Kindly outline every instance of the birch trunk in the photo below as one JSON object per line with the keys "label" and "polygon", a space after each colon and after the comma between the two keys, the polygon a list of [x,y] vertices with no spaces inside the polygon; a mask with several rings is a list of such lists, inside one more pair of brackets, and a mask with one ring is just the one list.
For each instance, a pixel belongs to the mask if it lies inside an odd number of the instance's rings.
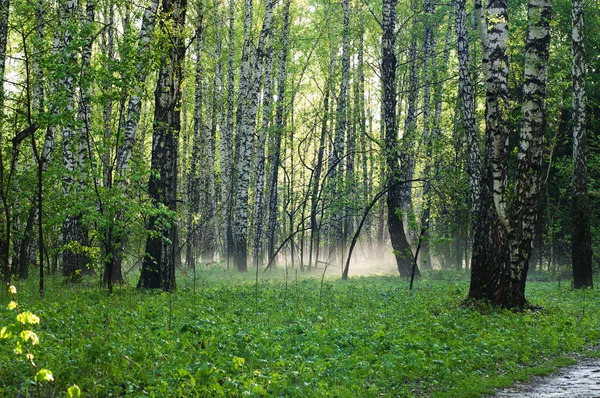
{"label": "birch trunk", "polygon": [[[265,14],[252,70],[247,72],[246,76],[241,77],[240,84],[240,95],[237,107],[242,109],[241,118],[238,122],[237,137],[239,150],[236,156],[236,166],[233,241],[234,245],[234,264],[238,271],[243,272],[247,271],[247,239],[248,217],[248,196],[250,165],[253,154],[255,121],[258,103],[258,94],[262,77],[265,45],[271,33],[271,22],[275,0],[268,0],[265,4]],[[247,0],[248,5],[251,10],[251,0]],[[249,41],[249,31],[245,33]]]}
{"label": "birch trunk", "polygon": [[416,33],[417,29],[417,8],[415,0],[411,0],[411,11],[414,15],[411,30],[411,39],[408,56],[409,68],[409,73],[407,109],[404,125],[404,129],[402,139],[402,150],[400,154],[400,162],[402,173],[402,177],[406,182],[400,187],[402,216],[405,230],[407,231],[406,235],[410,235],[409,219],[413,212],[412,203],[412,182],[410,182],[413,178],[415,162],[414,157],[416,154],[414,149],[417,144],[417,112],[419,88],[419,81],[417,61],[417,37]]}
{"label": "birch trunk", "polygon": [[[329,79],[333,76],[329,76],[325,84],[325,89],[323,101],[323,107],[320,137],[318,145],[318,150],[314,167],[313,186],[312,184],[310,217],[311,223],[311,229],[309,249],[309,267],[318,265],[319,241],[319,235],[320,227],[317,221],[318,213],[319,197],[321,186],[321,176],[324,156],[325,144],[328,129],[330,85]],[[314,254],[314,263],[313,260],[313,252]]]}
{"label": "birch trunk", "polygon": [[[4,220],[0,234],[0,260],[4,282],[10,285],[11,273],[9,256],[10,250],[11,219],[10,212],[10,207],[5,197],[8,193],[4,194],[5,176],[3,164],[0,164],[0,185],[2,197],[3,213]],[[8,0],[1,0],[0,3],[0,111],[0,123],[4,125],[4,100],[5,94],[4,90],[5,74],[5,67],[7,55],[8,24],[10,4]],[[4,137],[0,131],[0,144],[4,145]],[[0,155],[0,161],[3,161],[1,153]]]}
{"label": "birch trunk", "polygon": [[188,197],[189,203],[187,225],[186,252],[186,268],[194,269],[196,264],[198,243],[199,234],[197,230],[199,226],[198,222],[200,207],[200,180],[198,177],[198,162],[200,158],[200,151],[203,126],[202,115],[202,108],[203,86],[204,82],[203,75],[202,55],[204,35],[203,22],[203,9],[202,4],[200,1],[197,7],[198,18],[196,30],[196,53],[195,76],[193,123],[193,133],[191,159],[190,170],[188,177]]}
{"label": "birch trunk", "polygon": [[233,140],[234,118],[234,21],[235,4],[234,0],[230,0],[229,5],[229,12],[228,49],[229,53],[228,62],[227,89],[227,112],[226,121],[223,125],[220,142],[221,166],[221,196],[222,218],[224,234],[223,245],[223,257],[229,267],[232,248],[232,208],[233,180],[232,175],[233,167],[233,148],[232,144]]}
{"label": "birch trunk", "polygon": [[[220,232],[218,218],[217,205],[220,188],[216,178],[216,173],[215,169],[217,149],[217,125],[222,130],[224,125],[222,104],[223,98],[223,87],[222,64],[221,60],[222,52],[222,44],[220,30],[222,19],[220,15],[219,7],[216,3],[213,8],[214,12],[215,35],[216,43],[215,57],[216,61],[215,72],[215,76],[213,84],[211,119],[211,138],[209,152],[209,157],[212,169],[209,178],[209,194],[211,198],[211,202],[209,208],[210,213],[209,217],[208,226],[212,233],[212,255],[219,252],[219,240]],[[212,262],[215,257],[211,257]]]}
{"label": "birch trunk", "polygon": [[501,285],[503,300],[502,305],[509,308],[514,307],[523,308],[525,304],[525,285],[539,211],[541,176],[544,147],[544,135],[546,128],[546,86],[550,39],[550,23],[552,11],[552,0],[530,0],[528,10],[528,29],[526,41],[523,91],[522,117],[517,157],[518,163],[515,189],[517,200],[510,219],[511,225],[508,231],[510,246],[510,268]]}
{"label": "birch trunk", "polygon": [[[62,108],[62,113],[66,120],[61,126],[63,151],[63,164],[67,173],[63,176],[63,194],[68,195],[76,195],[78,179],[76,175],[78,171],[79,149],[82,138],[75,129],[71,120],[75,113],[74,101],[75,97],[75,76],[76,54],[73,42],[73,35],[76,28],[76,11],[78,7],[76,0],[66,0],[62,5],[60,25],[63,33],[60,46],[63,50],[61,61],[67,70],[60,82],[60,88],[65,104]],[[78,281],[88,262],[87,256],[80,248],[87,245],[86,232],[83,226],[81,214],[67,214],[66,218],[63,223],[63,244],[64,250],[62,254],[63,266],[63,276],[69,281]]]}
{"label": "birch trunk", "polygon": [[287,63],[289,35],[289,10],[291,0],[284,0],[283,19],[281,34],[281,45],[278,59],[277,100],[275,106],[275,125],[271,143],[273,150],[270,161],[271,167],[271,173],[269,183],[269,215],[267,231],[268,258],[270,263],[274,265],[275,245],[277,222],[278,188],[278,176],[281,158],[281,142],[285,127],[284,118],[285,96],[285,84],[287,76]]}
{"label": "birch trunk", "polygon": [[[522,116],[517,157],[516,195],[512,208],[508,209],[505,195],[507,175],[507,163],[508,145],[505,119],[507,114],[508,92],[508,60],[507,56],[508,24],[507,3],[503,0],[495,0],[487,4],[487,24],[485,46],[484,70],[487,75],[487,104],[486,117],[488,146],[486,155],[487,176],[483,179],[488,187],[482,187],[487,201],[492,197],[495,214],[489,214],[490,207],[481,211],[487,211],[488,220],[478,220],[478,223],[496,224],[493,217],[498,216],[501,228],[487,227],[493,232],[488,237],[488,255],[497,253],[497,259],[492,269],[488,263],[476,266],[488,271],[487,280],[478,280],[482,276],[473,272],[472,277],[470,298],[477,292],[490,301],[499,306],[522,309],[526,303],[524,291],[538,211],[541,171],[543,156],[543,138],[546,120],[545,115],[546,82],[550,35],[550,22],[552,7],[549,0],[530,0],[528,10],[528,27],[525,52]],[[474,253],[473,270],[476,265]]]}
{"label": "birch trunk", "polygon": [[146,240],[146,248],[138,287],[147,288],[160,288],[168,292],[176,290],[175,273],[175,258],[177,254],[177,222],[176,218],[177,202],[177,169],[178,135],[180,131],[181,91],[184,57],[185,53],[184,32],[187,0],[163,0],[162,11],[167,26],[172,25],[169,35],[171,39],[161,59],[155,93],[154,127],[153,132],[151,174],[148,186],[148,194],[156,205],[161,205],[168,209],[171,214],[150,217],[148,229],[157,233],[150,234]]}
{"label": "birch trunk", "polygon": [[[119,189],[126,190],[126,172],[129,168],[129,163],[136,138],[139,124],[142,101],[141,97],[144,90],[144,85],[148,71],[148,56],[150,52],[153,33],[159,4],[158,0],[151,0],[142,17],[138,46],[133,85],[127,106],[127,110],[124,125],[124,131],[121,131],[121,120],[119,124],[118,138],[121,143],[117,149],[116,158],[116,181]],[[113,236],[112,263],[108,266],[112,269],[105,271],[105,283],[108,283],[108,275],[113,275],[116,279],[122,270],[122,255],[126,238],[122,232],[116,231]],[[124,24],[129,24],[128,13]],[[125,96],[123,98],[121,107],[125,106]],[[122,217],[118,213],[117,220]]]}
{"label": "birch trunk", "polygon": [[459,86],[460,112],[462,115],[462,122],[466,133],[467,141],[467,169],[469,182],[471,205],[471,215],[472,219],[479,213],[480,195],[480,149],[477,129],[475,119],[473,89],[469,67],[469,47],[468,36],[466,26],[466,0],[456,0],[456,20],[457,52],[459,64]]}
{"label": "birch trunk", "polygon": [[396,57],[394,52],[396,33],[396,10],[397,0],[384,0],[382,24],[383,31],[382,40],[382,63],[383,113],[382,117],[385,131],[385,149],[387,184],[388,191],[387,198],[388,215],[387,220],[390,237],[400,276],[407,277],[411,276],[412,253],[404,232],[402,217],[399,213],[402,208],[402,189],[401,172],[398,161],[398,143],[396,121],[396,107],[397,103],[396,92]]}
{"label": "birch trunk", "polygon": [[584,40],[584,5],[583,0],[572,0],[572,97],[573,119],[573,181],[572,218],[573,222],[572,243],[571,247],[572,253],[573,283],[575,288],[593,287],[591,234],[590,225],[590,207],[588,194],[587,155],[586,108]]}
{"label": "birch trunk", "polygon": [[135,69],[135,77],[127,108],[127,117],[121,145],[118,149],[116,167],[117,173],[120,179],[124,172],[129,169],[129,163],[132,153],[133,146],[138,131],[142,101],[142,96],[147,73],[148,60],[147,58],[150,54],[151,41],[153,34],[159,2],[158,0],[150,0],[149,6],[145,10],[142,19],[138,48],[138,57]]}
{"label": "birch trunk", "polygon": [[272,97],[271,90],[272,82],[271,75],[273,55],[273,50],[270,46],[266,52],[264,78],[262,120],[262,125],[259,133],[257,145],[257,167],[255,215],[254,254],[254,262],[257,268],[262,261],[262,240],[264,233],[263,229],[264,215],[264,197],[265,155],[265,148],[267,133],[272,113]]}
{"label": "birch trunk", "polygon": [[341,79],[339,93],[337,99],[335,131],[332,151],[329,158],[328,167],[330,171],[329,182],[331,189],[331,225],[330,230],[332,243],[337,254],[339,262],[343,262],[343,257],[340,252],[343,248],[344,223],[343,218],[344,209],[340,203],[340,199],[343,195],[343,191],[340,189],[343,185],[344,165],[343,166],[344,150],[344,140],[346,135],[347,125],[347,108],[348,86],[350,64],[349,43],[349,0],[342,1],[343,9],[342,53],[341,58]]}

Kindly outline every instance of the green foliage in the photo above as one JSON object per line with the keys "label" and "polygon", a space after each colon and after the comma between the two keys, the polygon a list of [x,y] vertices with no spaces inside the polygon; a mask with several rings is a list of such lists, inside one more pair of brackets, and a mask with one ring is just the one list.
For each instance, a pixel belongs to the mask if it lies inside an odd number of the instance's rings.
{"label": "green foliage", "polygon": [[[67,391],[67,396],[145,395],[159,397],[182,396],[377,396],[381,395],[451,397],[480,396],[491,393],[494,389],[536,374],[545,374],[564,364],[563,355],[597,343],[600,338],[600,299],[598,291],[558,289],[556,283],[530,283],[527,294],[542,310],[516,312],[463,306],[468,283],[461,274],[447,272],[427,274],[412,293],[397,277],[363,277],[344,282],[327,279],[320,306],[319,279],[307,278],[285,283],[276,274],[259,282],[258,291],[252,282],[239,275],[227,275],[215,270],[201,272],[195,293],[192,280],[179,278],[180,291],[172,295],[140,292],[126,286],[108,298],[103,292],[66,288],[57,280],[50,280],[45,301],[38,300],[34,285],[21,285],[22,301],[43,319],[39,334],[45,345],[36,347],[45,364],[54,371],[56,391]],[[27,373],[21,361],[14,361],[12,350],[4,345],[0,347],[2,375],[0,390],[6,397],[27,391]]]}
{"label": "green foliage", "polygon": [[[51,371],[47,369],[39,369],[34,360],[34,356],[32,352],[32,347],[39,344],[39,338],[37,334],[31,330],[26,329],[27,325],[40,324],[40,318],[29,311],[21,311],[16,300],[16,287],[11,285],[8,289],[10,300],[6,308],[10,312],[17,311],[16,321],[0,329],[0,340],[10,340],[14,341],[13,355],[20,356],[24,354],[27,361],[34,370],[33,384],[36,388],[38,397],[41,397],[41,388],[42,382],[49,382],[54,381],[53,375]],[[0,387],[0,392],[4,391]]]}

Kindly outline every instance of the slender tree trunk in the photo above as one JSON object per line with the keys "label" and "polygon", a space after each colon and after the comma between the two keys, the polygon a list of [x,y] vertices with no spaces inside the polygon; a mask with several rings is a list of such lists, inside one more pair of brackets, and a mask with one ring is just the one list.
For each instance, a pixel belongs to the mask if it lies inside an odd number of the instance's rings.
{"label": "slender tree trunk", "polygon": [[[11,275],[11,271],[9,262],[11,223],[10,206],[7,202],[7,197],[9,193],[5,185],[9,185],[5,179],[7,176],[4,171],[3,163],[0,167],[0,186],[2,198],[3,212],[4,221],[2,227],[5,231],[0,231],[0,260],[4,282],[10,285]],[[6,53],[7,47],[9,14],[10,6],[9,0],[1,0],[0,3],[0,109],[4,109],[5,95],[4,89],[5,75],[5,67],[7,55]],[[0,144],[4,144],[4,138],[0,131]],[[3,112],[0,116],[0,124],[4,125]],[[3,162],[3,157],[0,153],[0,161]]]}
{"label": "slender tree trunk", "polygon": [[471,218],[475,217],[479,213],[480,195],[480,149],[477,129],[475,119],[473,89],[469,67],[469,45],[466,24],[466,11],[465,6],[466,0],[456,0],[456,28],[458,52],[459,70],[459,84],[460,112],[462,115],[462,122],[466,133],[467,141],[467,170],[469,179],[469,183],[471,204]]}
{"label": "slender tree trunk", "polygon": [[[61,94],[65,96],[63,113],[67,119],[74,117],[75,111],[74,105],[75,93],[75,84],[74,80],[76,57],[73,41],[73,36],[76,24],[76,11],[78,7],[76,0],[66,0],[62,5],[60,26],[63,31],[61,47],[63,49],[62,60],[68,69],[61,81]],[[86,232],[83,225],[82,214],[69,213],[63,223],[63,244],[65,248],[62,255],[63,263],[63,274],[68,281],[79,281],[80,273],[84,271],[88,262],[87,254],[80,248],[87,245]],[[78,170],[78,152],[82,138],[75,129],[72,121],[66,121],[61,127],[63,142],[63,163],[67,173],[63,177],[63,195],[76,195],[78,179],[76,174]]]}
{"label": "slender tree trunk", "polygon": [[185,19],[187,0],[163,0],[162,13],[167,21],[167,26],[172,25],[169,34],[171,39],[161,60],[155,93],[154,123],[151,167],[152,171],[148,185],[148,194],[155,203],[164,205],[171,213],[160,217],[155,215],[150,217],[148,230],[158,232],[148,235],[146,242],[146,248],[138,287],[149,288],[160,288],[167,292],[176,290],[175,275],[175,259],[177,252],[177,222],[176,218],[177,202],[177,169],[178,135],[180,131],[181,91],[185,50],[184,35]]}
{"label": "slender tree trunk", "polygon": [[592,251],[590,221],[590,207],[588,195],[587,154],[586,107],[585,74],[584,41],[584,7],[583,0],[572,0],[572,96],[573,118],[573,173],[572,214],[573,228],[571,241],[573,277],[574,288],[593,287],[592,258]]}
{"label": "slender tree trunk", "polygon": [[285,0],[283,7],[283,20],[281,32],[281,45],[278,59],[277,98],[275,106],[275,125],[271,143],[273,150],[270,161],[271,167],[271,174],[269,182],[269,215],[267,231],[268,258],[270,263],[274,264],[273,258],[275,254],[275,244],[277,224],[277,215],[279,170],[281,159],[281,142],[285,127],[284,119],[285,95],[285,84],[287,76],[287,64],[289,33],[289,10],[291,0]]}
{"label": "slender tree trunk", "polygon": [[417,28],[418,24],[416,0],[411,0],[411,11],[414,15],[411,30],[411,40],[409,50],[409,81],[407,107],[407,111],[404,123],[404,128],[402,140],[402,150],[400,153],[400,158],[402,177],[406,182],[400,187],[401,195],[401,204],[402,216],[407,236],[411,235],[409,223],[413,213],[412,196],[412,182],[415,165],[415,149],[417,145],[417,112],[419,88],[419,77],[417,61]]}
{"label": "slender tree trunk", "polygon": [[198,240],[199,234],[197,230],[199,227],[198,220],[200,208],[200,180],[198,177],[198,162],[200,159],[200,144],[203,129],[202,112],[202,103],[203,85],[204,83],[202,57],[204,35],[203,22],[203,7],[200,1],[197,6],[198,19],[196,30],[196,55],[195,72],[193,133],[191,159],[190,170],[188,178],[188,197],[189,203],[187,225],[186,254],[186,267],[192,269],[195,267],[197,257],[196,252],[198,245]]}
{"label": "slender tree trunk", "polygon": [[[331,75],[326,82],[323,100],[323,109],[321,123],[321,129],[316,159],[316,163],[314,167],[313,185],[312,185],[310,218],[311,224],[311,229],[309,249],[309,266],[317,267],[318,259],[319,233],[320,227],[317,221],[319,200],[321,185],[321,176],[324,156],[325,144],[328,129],[329,111],[330,81]],[[313,253],[315,254],[313,262]]]}
{"label": "slender tree trunk", "polygon": [[[250,165],[253,154],[254,140],[254,133],[258,103],[258,96],[262,76],[266,42],[271,33],[271,22],[275,0],[268,0],[265,4],[265,15],[254,62],[252,71],[248,71],[247,75],[240,78],[240,95],[237,106],[242,109],[237,131],[238,149],[236,166],[233,239],[234,247],[234,264],[239,272],[247,272],[247,239],[248,217],[248,196]],[[251,0],[247,0],[247,7],[251,9]],[[248,30],[245,34],[248,40],[250,32]]]}
{"label": "slender tree trunk", "polygon": [[222,50],[222,44],[220,32],[220,25],[222,22],[220,15],[219,7],[216,3],[213,7],[214,14],[215,38],[216,42],[215,57],[216,61],[212,95],[211,113],[209,159],[211,166],[211,172],[208,182],[208,189],[210,198],[208,227],[212,233],[210,261],[214,261],[214,257],[215,253],[219,253],[219,237],[220,233],[219,226],[219,215],[217,209],[218,196],[220,195],[220,188],[216,176],[215,166],[216,162],[217,146],[217,127],[224,126],[223,120],[222,99],[223,95],[222,74],[222,64],[221,60]]}
{"label": "slender tree trunk", "polygon": [[[137,58],[133,85],[127,106],[127,112],[124,131],[118,132],[121,143],[117,150],[116,159],[116,181],[118,189],[125,191],[127,178],[126,173],[129,169],[129,163],[138,131],[142,102],[142,96],[148,71],[148,57],[150,53],[152,38],[159,4],[158,0],[151,0],[142,17],[141,26],[138,42]],[[113,235],[113,249],[111,269],[105,271],[105,275],[113,275],[113,281],[118,281],[121,273],[123,252],[126,239],[124,230],[121,225],[117,225],[117,229]],[[122,216],[118,213],[117,220],[122,222]]]}
{"label": "slender tree trunk", "polygon": [[[435,74],[436,60],[434,31],[430,21],[426,26],[425,30],[424,49],[424,73],[423,96],[423,133],[421,138],[425,146],[425,163],[424,176],[427,181],[429,178],[433,153],[433,142],[431,112],[431,87]],[[430,218],[430,194],[431,188],[429,182],[425,181],[423,188],[421,218],[420,222],[421,226],[419,255],[420,265],[423,268],[431,268],[431,259],[429,250]],[[424,10],[431,22],[434,12],[434,6],[431,0],[426,0],[424,6]]]}
{"label": "slender tree trunk", "polygon": [[273,55],[273,49],[269,46],[266,52],[264,77],[262,121],[262,125],[259,133],[257,145],[257,167],[255,215],[254,225],[255,229],[254,240],[254,264],[258,267],[262,260],[262,250],[263,246],[262,241],[264,233],[263,229],[264,215],[264,205],[265,149],[267,134],[272,113],[272,97],[271,90],[272,82],[271,75]]}
{"label": "slender tree trunk", "polygon": [[228,60],[227,91],[227,112],[226,121],[221,132],[220,148],[221,158],[221,200],[223,229],[223,258],[229,267],[232,248],[232,220],[233,166],[233,145],[234,113],[234,23],[235,4],[234,0],[229,0],[229,12],[228,49],[229,53]]}
{"label": "slender tree trunk", "polygon": [[342,267],[343,256],[341,254],[343,243],[343,219],[344,207],[340,199],[344,194],[342,189],[343,185],[344,165],[343,166],[344,150],[344,140],[346,135],[347,125],[347,109],[348,87],[350,63],[349,44],[349,0],[342,1],[343,9],[343,21],[342,44],[341,69],[342,74],[339,94],[337,98],[335,132],[332,151],[329,158],[328,165],[330,172],[329,180],[331,200],[331,213],[330,228],[331,240],[339,262]]}

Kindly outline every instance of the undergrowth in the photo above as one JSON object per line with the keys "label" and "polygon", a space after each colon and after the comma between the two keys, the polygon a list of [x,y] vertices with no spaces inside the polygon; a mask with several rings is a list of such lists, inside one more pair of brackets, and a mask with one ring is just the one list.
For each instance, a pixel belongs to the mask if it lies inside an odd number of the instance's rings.
{"label": "undergrowth", "polygon": [[[545,374],[568,362],[566,354],[594,345],[600,340],[600,296],[596,290],[575,291],[548,281],[527,284],[528,300],[542,308],[521,313],[490,309],[483,311],[463,305],[469,282],[458,274],[438,273],[426,276],[409,292],[407,282],[394,276],[356,277],[344,282],[336,279],[304,278],[291,273],[284,281],[282,274],[261,274],[258,286],[245,276],[203,270],[196,279],[179,277],[177,294],[141,291],[125,285],[109,297],[92,282],[66,286],[58,279],[50,281],[44,300],[38,297],[34,281],[18,283],[20,305],[38,315],[42,321],[36,331],[43,343],[36,347],[37,364],[53,371],[54,383],[44,385],[43,396],[64,397],[69,386],[78,385],[84,397],[122,396],[187,397],[246,396],[349,397],[388,396],[477,397],[537,374]],[[14,354],[11,344],[0,338],[0,396],[36,396],[31,384],[31,364]],[[10,298],[4,293],[0,313],[0,327],[11,322],[15,312],[7,308]]]}

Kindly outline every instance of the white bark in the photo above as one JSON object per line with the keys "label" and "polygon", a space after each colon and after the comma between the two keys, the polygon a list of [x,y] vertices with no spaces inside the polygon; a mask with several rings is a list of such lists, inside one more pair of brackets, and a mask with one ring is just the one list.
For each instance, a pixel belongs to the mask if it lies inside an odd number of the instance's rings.
{"label": "white bark", "polygon": [[[255,58],[252,65],[248,59],[242,61],[242,66],[238,107],[242,111],[237,113],[242,117],[238,122],[237,137],[238,143],[237,147],[236,160],[235,189],[233,239],[234,245],[234,260],[238,271],[245,271],[247,267],[247,239],[248,217],[248,196],[250,165],[253,154],[255,122],[258,104],[258,95],[262,78],[264,55],[266,41],[271,33],[271,23],[275,1],[269,0],[265,4],[265,12],[262,29],[260,34]],[[250,9],[251,1],[247,0],[247,5]],[[249,42],[249,30],[246,34]],[[248,41],[248,50],[251,45]]]}
{"label": "white bark", "polygon": [[147,68],[148,62],[147,57],[150,51],[152,37],[159,3],[158,0],[151,0],[143,15],[138,45],[138,58],[136,63],[135,78],[127,108],[127,117],[123,133],[122,142],[117,153],[117,165],[116,169],[119,174],[128,169],[133,147],[136,137],[138,129],[144,83],[148,72]]}

